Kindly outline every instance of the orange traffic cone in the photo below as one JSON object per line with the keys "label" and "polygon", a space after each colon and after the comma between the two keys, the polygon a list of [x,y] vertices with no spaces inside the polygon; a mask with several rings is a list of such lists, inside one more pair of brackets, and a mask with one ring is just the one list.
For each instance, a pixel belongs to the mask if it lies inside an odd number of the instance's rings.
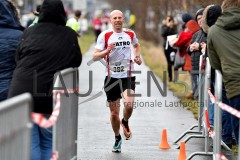
{"label": "orange traffic cone", "polygon": [[178,160],[186,160],[187,156],[186,158],[185,144],[185,142],[181,142],[180,145],[180,151],[178,156]]}
{"label": "orange traffic cone", "polygon": [[163,129],[162,134],[162,139],[160,145],[159,143],[159,148],[162,149],[170,149],[171,148],[169,144],[168,143],[167,137],[167,133],[166,129]]}

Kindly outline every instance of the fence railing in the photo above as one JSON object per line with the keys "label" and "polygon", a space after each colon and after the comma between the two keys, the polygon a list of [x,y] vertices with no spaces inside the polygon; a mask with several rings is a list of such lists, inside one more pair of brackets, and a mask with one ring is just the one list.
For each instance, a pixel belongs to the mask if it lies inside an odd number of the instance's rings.
{"label": "fence railing", "polygon": [[[222,133],[222,112],[220,108],[219,109],[218,104],[215,103],[214,106],[214,127],[215,137],[213,143],[213,145],[214,159],[218,160],[220,159],[221,147],[221,141],[220,141]],[[221,73],[217,70],[216,69],[215,76],[215,93],[216,101],[222,101],[222,78]]]}
{"label": "fence railing", "polygon": [[[199,90],[198,97],[199,104],[198,109],[198,123],[194,125],[182,133],[174,142],[176,144],[183,138],[187,135],[190,134],[192,135],[188,136],[185,140],[182,141],[186,142],[193,138],[204,138],[203,123],[203,107],[202,105],[204,101],[203,88],[204,90],[204,72],[202,70],[202,66],[204,58],[204,56],[202,55],[200,56],[199,69],[199,81],[198,92]],[[179,149],[180,147],[181,146],[176,147]],[[197,128],[197,130],[194,129]]]}
{"label": "fence railing", "polygon": [[[204,156],[213,156],[214,160],[226,159],[226,158],[221,152],[221,146],[228,150],[232,150],[221,140],[222,130],[222,119],[221,110],[218,106],[218,103],[215,103],[214,112],[214,131],[211,129],[209,119],[208,113],[210,101],[210,98],[213,104],[212,98],[215,101],[221,102],[222,92],[222,77],[220,72],[216,70],[215,88],[215,92],[216,98],[212,95],[211,94],[209,98],[209,90],[211,82],[211,66],[208,58],[205,58],[204,55],[200,55],[199,74],[199,84],[198,89],[199,93],[198,98],[199,96],[198,102],[199,100],[198,117],[198,125],[196,125],[192,127],[188,130],[183,133],[177,140],[176,142],[180,141],[185,135],[189,133],[193,134],[186,138],[184,141],[185,142],[189,141],[192,138],[204,138],[205,142],[204,148],[204,152],[195,152],[190,155],[187,159],[191,159],[195,156],[197,155]],[[209,138],[210,136],[213,140],[213,152],[209,152]],[[203,70],[202,69],[202,65],[204,60],[205,62],[205,66]],[[192,130],[197,127],[198,127],[198,131]],[[197,134],[202,134],[200,135],[195,135]],[[204,104],[203,106],[201,105]]]}
{"label": "fence railing", "polygon": [[[207,93],[208,88],[210,87],[211,79],[211,67],[208,58],[205,58],[202,54],[200,60],[199,75],[200,79],[198,88],[199,92],[199,105],[198,114],[201,119],[198,119],[198,121],[202,121],[202,130],[203,134],[202,135],[204,139],[204,151],[200,151],[192,153],[187,159],[192,159],[193,157],[198,155],[203,156],[212,156],[214,152],[210,152],[209,149],[209,130],[210,128],[208,116],[209,104],[210,103],[208,94]],[[205,67],[202,66],[203,62],[204,60]],[[204,68],[204,70],[201,69]],[[203,103],[203,107],[202,105]]]}
{"label": "fence railing", "polygon": [[31,130],[32,126],[31,122],[31,118],[30,114],[32,109],[32,98],[30,94],[26,93],[21,95],[11,98],[0,103],[0,159],[3,160],[29,160],[30,158],[30,146]]}
{"label": "fence railing", "polygon": [[56,81],[55,82],[53,90],[54,98],[57,94],[60,95],[60,103],[59,103],[61,107],[58,119],[53,127],[53,159],[64,160],[70,160],[77,159],[77,141],[78,119],[78,81],[79,83],[78,76],[78,69],[76,68],[70,68],[63,70],[55,74]]}

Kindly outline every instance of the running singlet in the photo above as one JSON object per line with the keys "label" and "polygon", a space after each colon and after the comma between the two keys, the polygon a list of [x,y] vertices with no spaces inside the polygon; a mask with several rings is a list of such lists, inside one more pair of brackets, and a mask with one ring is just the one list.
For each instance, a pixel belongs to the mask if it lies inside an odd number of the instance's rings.
{"label": "running singlet", "polygon": [[133,65],[131,58],[131,45],[134,45],[138,43],[138,39],[137,39],[135,34],[134,31],[123,28],[123,32],[119,33],[114,32],[112,29],[107,30],[101,33],[98,38],[97,41],[95,48],[101,50],[103,50],[107,48],[108,44],[115,43],[115,47],[105,58],[107,65],[105,75],[107,76],[109,75],[114,78],[124,78],[128,77],[128,71],[132,71],[134,70]]}

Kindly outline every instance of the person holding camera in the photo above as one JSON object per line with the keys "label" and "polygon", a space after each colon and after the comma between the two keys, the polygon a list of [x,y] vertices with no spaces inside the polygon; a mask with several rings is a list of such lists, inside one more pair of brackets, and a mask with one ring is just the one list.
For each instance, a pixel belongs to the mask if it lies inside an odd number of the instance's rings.
{"label": "person holding camera", "polygon": [[171,53],[176,53],[176,49],[170,46],[167,40],[167,36],[173,35],[177,34],[177,29],[174,20],[175,19],[171,16],[167,16],[165,20],[163,21],[163,25],[161,29],[161,36],[162,36],[164,40],[163,44],[164,52],[167,61],[168,71],[168,79],[171,83],[172,79],[173,72],[172,71],[173,69],[174,59],[171,59]]}

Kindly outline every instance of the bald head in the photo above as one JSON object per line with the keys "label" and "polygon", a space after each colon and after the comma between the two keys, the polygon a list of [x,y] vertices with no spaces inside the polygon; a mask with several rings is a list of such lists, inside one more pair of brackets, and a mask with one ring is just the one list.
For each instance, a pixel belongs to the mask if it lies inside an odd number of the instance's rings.
{"label": "bald head", "polygon": [[123,13],[119,10],[113,10],[110,14],[110,18],[111,18],[115,15],[121,15],[123,18]]}
{"label": "bald head", "polygon": [[112,25],[114,31],[119,33],[122,32],[123,22],[124,24],[124,18],[123,13],[119,10],[113,10],[110,14],[110,22]]}

